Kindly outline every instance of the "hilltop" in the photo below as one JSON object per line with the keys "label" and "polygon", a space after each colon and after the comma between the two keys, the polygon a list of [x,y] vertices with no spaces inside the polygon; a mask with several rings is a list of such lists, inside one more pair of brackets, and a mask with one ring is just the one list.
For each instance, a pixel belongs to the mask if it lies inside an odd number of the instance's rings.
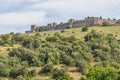
{"label": "hilltop", "polygon": [[86,27],[95,26],[112,26],[112,25],[116,26],[120,25],[120,19],[118,19],[118,20],[114,18],[112,19],[109,18],[107,19],[100,17],[91,17],[87,16],[89,17],[85,17],[85,19],[79,20],[72,19],[68,20],[68,22],[55,23],[57,22],[50,23],[46,24],[48,25],[41,26],[35,25],[31,25],[31,29],[30,30],[25,32],[26,33],[40,32],[45,31],[50,31],[59,30],[72,28],[76,28],[86,26]]}
{"label": "hilltop", "polygon": [[102,80],[119,80],[120,76],[119,77],[120,65],[120,26],[93,26],[91,27],[86,27],[72,28],[59,30],[49,31],[38,32],[26,34],[15,34],[13,33],[9,34],[1,35],[0,42],[0,75],[1,79],[5,79],[10,80],[8,79],[21,80],[72,80],[97,80],[95,79]]}
{"label": "hilltop", "polygon": [[[44,31],[40,32],[41,33],[40,34],[42,38],[45,38],[50,35],[52,36],[53,35],[57,32],[61,34],[63,36],[67,37],[72,35],[79,39],[83,40],[85,35],[92,31],[93,30],[94,30],[99,33],[102,34],[106,34],[104,35],[109,34],[113,34],[119,41],[120,37],[120,33],[119,29],[120,31],[120,26],[91,26],[93,27],[88,27],[88,31],[82,32],[82,28],[84,27],[75,28],[65,29],[60,30],[48,31]],[[39,33],[39,32],[36,33],[30,33],[26,35],[34,35],[38,33]]]}

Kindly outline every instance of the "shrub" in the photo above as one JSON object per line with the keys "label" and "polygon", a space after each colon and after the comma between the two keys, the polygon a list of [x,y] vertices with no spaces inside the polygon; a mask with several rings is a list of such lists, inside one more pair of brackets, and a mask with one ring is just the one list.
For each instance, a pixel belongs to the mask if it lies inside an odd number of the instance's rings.
{"label": "shrub", "polygon": [[17,78],[13,80],[25,80],[27,79],[22,76],[17,76]]}
{"label": "shrub", "polygon": [[29,70],[28,74],[30,77],[34,77],[38,74],[37,73],[35,69],[34,69],[30,71]]}
{"label": "shrub", "polygon": [[86,75],[87,77],[87,79],[85,80],[117,80],[117,79],[119,76],[118,71],[115,69],[111,67],[106,68],[102,67],[95,67],[91,69],[90,68]]}
{"label": "shrub", "polygon": [[43,66],[41,72],[41,73],[45,73],[45,74],[49,73],[53,71],[53,64],[47,64]]}
{"label": "shrub", "polygon": [[54,36],[55,37],[46,37],[46,41],[51,42],[55,42],[59,39],[58,38]]}
{"label": "shrub", "polygon": [[28,71],[27,68],[19,66],[16,68],[11,70],[10,73],[10,77],[15,78],[21,75],[24,77],[26,77],[28,75]]}
{"label": "shrub", "polygon": [[56,37],[60,37],[60,33],[59,32],[55,32],[54,35]]}
{"label": "shrub", "polygon": [[52,76],[52,78],[54,78],[56,80],[73,80],[73,78],[72,78],[67,74],[65,70],[61,69],[62,70],[56,69],[55,68]]}
{"label": "shrub", "polygon": [[86,72],[87,66],[87,65],[86,61],[82,60],[80,61],[78,61],[76,65],[78,69],[78,71],[83,73]]}
{"label": "shrub", "polygon": [[2,35],[0,36],[1,38],[0,45],[10,45],[11,43],[11,38],[10,34],[4,34],[6,35]]}
{"label": "shrub", "polygon": [[111,25],[107,22],[103,22],[102,25],[103,26],[109,26]]}
{"label": "shrub", "polygon": [[83,27],[82,30],[82,32],[84,32],[88,31],[88,27]]}
{"label": "shrub", "polygon": [[100,62],[102,60],[98,57],[96,57],[95,60],[96,62]]}
{"label": "shrub", "polygon": [[111,64],[112,68],[113,66],[114,68],[119,70],[120,68],[120,64],[116,63],[117,62],[112,62]]}
{"label": "shrub", "polygon": [[70,29],[72,27],[68,26],[67,27],[66,29]]}
{"label": "shrub", "polygon": [[0,64],[0,76],[3,77],[8,77],[10,72],[10,70],[8,66],[4,64]]}
{"label": "shrub", "polygon": [[61,30],[61,33],[64,33],[65,31],[66,30]]}
{"label": "shrub", "polygon": [[46,31],[47,31],[47,28],[45,27],[40,27],[39,30],[39,32]]}
{"label": "shrub", "polygon": [[74,64],[73,60],[74,61],[70,56],[65,55],[63,58],[63,63],[67,65],[68,66],[73,66]]}
{"label": "shrub", "polygon": [[[24,48],[19,48],[17,49],[12,49],[14,50],[10,52],[9,55],[11,57],[16,57],[20,59],[22,60],[20,61],[27,61],[30,66],[38,66],[38,61],[39,63],[38,58],[38,54],[31,50]],[[37,65],[32,65],[35,64]]]}

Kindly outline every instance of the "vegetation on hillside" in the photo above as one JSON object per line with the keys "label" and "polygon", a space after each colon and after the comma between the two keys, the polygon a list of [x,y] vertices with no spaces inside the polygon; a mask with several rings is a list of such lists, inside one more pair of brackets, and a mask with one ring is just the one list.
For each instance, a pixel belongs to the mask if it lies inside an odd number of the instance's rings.
{"label": "vegetation on hillside", "polygon": [[[12,46],[16,44],[20,46],[16,48],[9,48],[8,51],[8,55],[4,56],[5,53],[1,53],[0,56],[0,77],[6,77],[10,79],[21,80],[31,80],[35,78],[33,77],[40,76],[49,76],[48,80],[74,80],[74,78],[73,77],[69,75],[68,67],[76,67],[78,72],[82,74],[82,76],[80,80],[120,80],[120,41],[116,39],[116,37],[112,34],[104,34],[99,32],[95,30],[91,30],[90,32],[86,30],[83,33],[87,32],[83,39],[77,38],[81,36],[80,35],[74,36],[76,35],[65,36],[61,35],[67,30],[63,30],[60,32],[55,32],[51,35],[46,33],[42,34],[47,37],[41,37],[41,33],[36,33],[35,35],[17,34],[9,34],[1,35],[0,42],[0,46]],[[55,65],[59,65],[61,64],[65,65],[60,68],[56,68]],[[94,61],[95,64],[91,65]],[[38,70],[35,69],[37,66]],[[83,27],[82,30],[80,27],[81,31],[82,31]]]}

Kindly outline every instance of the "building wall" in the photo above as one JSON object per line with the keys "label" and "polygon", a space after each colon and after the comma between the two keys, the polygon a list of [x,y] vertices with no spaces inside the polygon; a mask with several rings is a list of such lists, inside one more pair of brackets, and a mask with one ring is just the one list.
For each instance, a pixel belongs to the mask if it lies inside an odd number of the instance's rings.
{"label": "building wall", "polygon": [[94,19],[93,18],[89,19],[88,19],[76,21],[74,22],[73,27],[75,27],[86,26],[90,26],[94,25]]}
{"label": "building wall", "polygon": [[120,18],[116,23],[116,25],[120,25]]}
{"label": "building wall", "polygon": [[116,24],[117,20],[113,20],[105,19],[98,19],[98,22],[101,26],[103,22],[108,22],[110,24]]}
{"label": "building wall", "polygon": [[70,24],[68,23],[62,23],[64,24],[59,24],[55,26],[57,27],[54,27],[54,31],[55,30],[65,29],[70,26]]}
{"label": "building wall", "polygon": [[25,33],[33,33],[33,31],[25,31]]}
{"label": "building wall", "polygon": [[39,26],[36,28],[36,32],[39,32],[40,28],[43,28],[47,30],[48,31],[54,30],[53,29],[53,27],[47,26]]}

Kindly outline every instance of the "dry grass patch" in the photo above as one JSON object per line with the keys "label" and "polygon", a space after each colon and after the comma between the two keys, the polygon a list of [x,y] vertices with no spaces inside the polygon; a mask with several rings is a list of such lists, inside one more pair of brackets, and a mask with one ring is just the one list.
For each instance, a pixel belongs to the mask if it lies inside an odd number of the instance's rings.
{"label": "dry grass patch", "polygon": [[33,80],[49,80],[51,78],[47,76],[38,76],[32,79]]}
{"label": "dry grass patch", "polygon": [[10,50],[12,50],[12,48],[17,48],[21,46],[18,44],[16,44],[12,46],[0,46],[0,54],[5,55],[7,56]]}
{"label": "dry grass patch", "polygon": [[68,74],[75,80],[80,80],[80,79],[82,76],[83,75],[79,72],[78,71],[76,67],[69,67],[68,72],[69,70]]}

